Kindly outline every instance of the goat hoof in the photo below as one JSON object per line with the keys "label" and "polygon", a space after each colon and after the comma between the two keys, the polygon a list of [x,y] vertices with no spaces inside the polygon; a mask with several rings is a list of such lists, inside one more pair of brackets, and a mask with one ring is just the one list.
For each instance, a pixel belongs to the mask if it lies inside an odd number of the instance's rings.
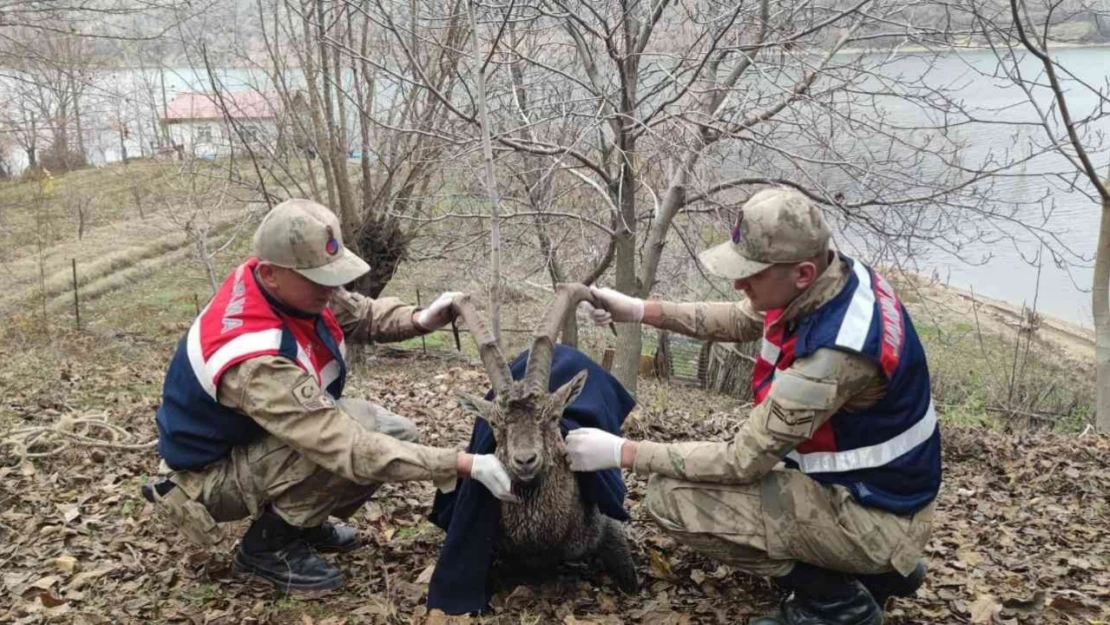
{"label": "goat hoof", "polygon": [[612,575],[619,589],[625,594],[634,595],[639,593],[640,587],[639,580],[634,568],[629,567],[629,570],[616,572],[613,572]]}

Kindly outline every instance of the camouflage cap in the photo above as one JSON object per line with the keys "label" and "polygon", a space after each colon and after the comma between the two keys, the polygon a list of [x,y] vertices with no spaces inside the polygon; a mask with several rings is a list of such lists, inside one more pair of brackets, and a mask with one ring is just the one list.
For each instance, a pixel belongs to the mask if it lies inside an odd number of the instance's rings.
{"label": "camouflage cap", "polygon": [[814,258],[829,248],[830,231],[817,206],[801,193],[790,189],[775,188],[763,190],[755,194],[741,207],[731,234],[731,240],[701,252],[699,259],[711,274],[735,280],[748,278],[777,263],[796,263]]}
{"label": "camouflage cap", "polygon": [[265,217],[255,233],[253,242],[255,253],[260,259],[282,267],[293,269],[313,282],[326,286],[341,286],[354,280],[369,271],[369,265],[343,245],[341,225],[336,215],[329,209],[317,203],[303,199],[289,199],[274,207]]}

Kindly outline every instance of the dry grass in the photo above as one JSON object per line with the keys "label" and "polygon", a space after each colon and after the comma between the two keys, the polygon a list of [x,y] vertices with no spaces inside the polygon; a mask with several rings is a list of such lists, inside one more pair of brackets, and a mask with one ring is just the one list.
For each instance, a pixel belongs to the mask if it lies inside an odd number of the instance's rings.
{"label": "dry grass", "polygon": [[[138,161],[126,165],[115,164],[104,167],[84,169],[53,177],[49,183],[32,180],[0,182],[0,249],[5,250],[0,261],[27,255],[40,244],[45,247],[78,239],[79,217],[76,207],[79,201],[88,201],[85,230],[140,216],[135,194],[149,203],[149,194],[156,181],[165,175],[167,162]],[[153,213],[156,207],[147,205],[143,210],[147,214]]]}
{"label": "dry grass", "polygon": [[[118,196],[120,185],[129,185],[128,190],[142,184],[148,208],[145,218],[124,219],[90,229],[80,241],[63,240],[41,247],[24,247],[9,255],[9,259],[0,265],[0,284],[4,285],[0,299],[0,310],[14,311],[31,306],[42,306],[44,301],[52,310],[64,306],[73,289],[72,261],[77,261],[77,279],[82,298],[93,298],[122,287],[169,263],[185,260],[193,246],[183,224],[196,220],[209,223],[211,241],[223,243],[221,236],[231,233],[233,226],[245,223],[250,212],[240,196],[245,191],[206,177],[210,172],[199,172],[201,184],[177,174],[177,166],[172,163],[147,163],[128,167],[128,173],[134,173],[124,181],[118,180],[118,171],[103,170],[101,197],[110,198]],[[56,178],[55,187],[70,190],[76,185],[70,176],[77,176],[79,184],[86,172],[82,171]],[[36,222],[34,231],[26,236],[41,241],[50,239],[50,230],[45,222]],[[216,212],[207,210],[204,203],[218,193],[228,207]],[[32,183],[21,183],[6,190],[9,196],[20,197]],[[38,202],[43,210],[50,210],[55,200]],[[59,191],[55,188],[51,193],[52,198],[72,191]]]}

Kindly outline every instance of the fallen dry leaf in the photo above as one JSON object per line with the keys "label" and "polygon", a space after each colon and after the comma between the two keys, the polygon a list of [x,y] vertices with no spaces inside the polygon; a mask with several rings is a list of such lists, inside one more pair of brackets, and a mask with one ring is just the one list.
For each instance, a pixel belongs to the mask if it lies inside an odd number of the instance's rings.
{"label": "fallen dry leaf", "polygon": [[981,595],[976,600],[969,608],[970,620],[971,623],[990,623],[993,618],[1003,607],[994,596],[988,595]]}
{"label": "fallen dry leaf", "polygon": [[66,586],[67,590],[79,590],[91,582],[113,571],[114,567],[108,566],[96,570],[77,573]]}
{"label": "fallen dry leaf", "polygon": [[651,569],[652,575],[658,579],[671,580],[674,576],[671,565],[664,554],[656,550],[651,550],[650,555]]}
{"label": "fallen dry leaf", "polygon": [[31,584],[31,587],[43,590],[48,590],[59,582],[59,577],[55,575],[50,575],[42,578]]}
{"label": "fallen dry leaf", "polygon": [[73,503],[72,505],[60,506],[59,509],[62,514],[64,523],[68,524],[80,517],[81,514],[79,505]]}
{"label": "fallen dry leaf", "polygon": [[430,582],[436,567],[434,563],[427,566],[420,574],[417,578],[416,581],[417,584],[422,584],[426,585]]}
{"label": "fallen dry leaf", "polygon": [[60,556],[54,559],[54,566],[61,571],[68,574],[72,574],[75,570],[77,563],[76,557],[65,555],[67,556]]}

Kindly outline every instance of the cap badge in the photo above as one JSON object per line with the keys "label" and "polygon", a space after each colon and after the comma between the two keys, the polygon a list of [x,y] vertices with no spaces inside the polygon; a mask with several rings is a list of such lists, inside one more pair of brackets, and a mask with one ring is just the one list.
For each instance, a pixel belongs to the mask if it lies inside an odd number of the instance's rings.
{"label": "cap badge", "polygon": [[326,226],[327,241],[326,242],[326,252],[332,256],[338,254],[340,246],[334,235],[333,230],[331,226]]}
{"label": "cap badge", "polygon": [[743,210],[740,210],[737,217],[735,224],[731,231],[731,240],[733,244],[739,244],[743,238],[744,230],[742,226],[744,215]]}

